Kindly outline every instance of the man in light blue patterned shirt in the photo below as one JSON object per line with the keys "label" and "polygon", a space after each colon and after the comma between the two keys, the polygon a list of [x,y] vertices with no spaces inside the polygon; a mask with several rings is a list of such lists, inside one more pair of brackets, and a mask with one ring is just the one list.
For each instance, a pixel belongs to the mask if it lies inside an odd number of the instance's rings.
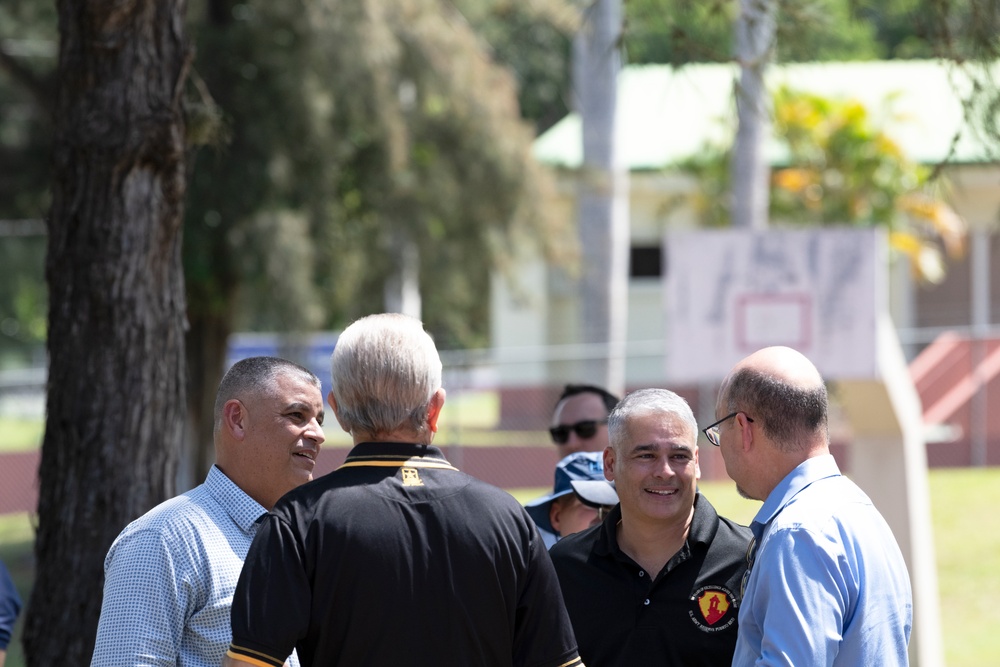
{"label": "man in light blue patterned shirt", "polygon": [[[215,433],[216,462],[202,485],[157,506],[127,526],[112,544],[105,561],[105,586],[92,667],[219,666],[231,639],[230,614],[233,593],[259,521],[283,494],[311,479],[324,434],[322,427],[324,413],[320,381],[312,372],[292,362],[272,357],[255,357],[235,363],[220,383],[215,405]],[[299,667],[294,653],[286,664]]]}
{"label": "man in light blue patterned shirt", "polygon": [[722,385],[716,410],[717,422],[704,430],[710,442],[720,447],[728,473],[743,496],[765,501],[751,525],[755,540],[748,551],[749,569],[744,580],[734,667],[773,665],[806,666],[908,665],[907,651],[912,622],[912,595],[905,563],[892,531],[866,494],[842,474],[829,451],[827,390],[818,371],[806,357],[785,346],[760,349],[736,365]]}

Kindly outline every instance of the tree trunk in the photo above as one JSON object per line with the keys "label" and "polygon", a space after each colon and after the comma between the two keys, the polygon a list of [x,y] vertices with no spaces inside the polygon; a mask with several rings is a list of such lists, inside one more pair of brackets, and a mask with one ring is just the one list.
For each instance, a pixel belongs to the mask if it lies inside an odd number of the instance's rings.
{"label": "tree trunk", "polygon": [[[202,482],[215,461],[214,440],[214,404],[217,390],[226,369],[228,339],[235,323],[240,274],[238,266],[240,255],[230,241],[237,227],[233,220],[251,216],[256,203],[245,206],[251,198],[232,198],[232,182],[247,172],[231,165],[233,158],[219,159],[212,149],[200,148],[188,152],[189,185],[184,254],[189,328],[185,341],[188,379],[187,390],[188,412],[185,446],[177,481],[180,490],[187,490]],[[211,27],[199,37],[199,58],[206,63],[200,72],[214,102],[230,110],[240,106],[233,93],[237,71],[244,58],[226,58],[237,47],[227,34],[234,24],[233,10],[238,0],[209,0],[202,8],[205,24]],[[245,151],[228,142],[223,142],[240,160],[247,160]],[[235,129],[240,126],[239,118],[231,119]],[[212,224],[206,224],[206,213],[214,218]]]}
{"label": "tree trunk", "polygon": [[629,230],[628,173],[618,154],[615,135],[617,95],[617,77],[621,67],[618,45],[623,26],[620,0],[598,0],[589,6],[579,33],[574,42],[574,89],[582,122],[583,160],[578,199],[578,229],[581,246],[581,284],[580,289],[581,343],[590,344],[592,352],[582,365],[581,375],[573,380],[600,384],[619,394],[624,388],[624,343],[627,325]]}
{"label": "tree trunk", "polygon": [[402,230],[395,230],[387,240],[388,251],[392,258],[393,268],[384,285],[384,302],[386,311],[405,314],[420,319],[422,318],[422,304],[420,292],[420,255],[418,246],[409,233]]}
{"label": "tree trunk", "polygon": [[774,52],[776,7],[774,0],[740,0],[740,11],[735,28],[736,58],[741,70],[740,82],[736,89],[736,99],[738,126],[733,148],[731,167],[732,196],[731,207],[732,226],[739,228],[763,229],[768,226],[770,167],[765,152],[765,144],[770,132],[770,112],[764,74]]}
{"label": "tree trunk", "polygon": [[[215,461],[214,440],[214,406],[217,389],[226,370],[227,347],[233,319],[232,309],[227,307],[224,311],[204,309],[189,309],[190,328],[186,341],[188,377],[188,424],[190,429],[186,443],[186,453],[178,479],[179,488],[189,489],[201,482]],[[235,300],[235,293],[229,302]]]}
{"label": "tree trunk", "polygon": [[185,0],[133,0],[129,2],[59,0],[60,41],[53,169],[53,191],[46,272],[50,296],[47,420],[41,455],[35,581],[26,616],[23,638],[28,665],[89,664],[102,597],[104,556],[114,537],[131,520],[173,493],[175,472],[184,423],[184,299],[180,234],[184,193],[184,127],[180,98],[191,54],[185,36]]}

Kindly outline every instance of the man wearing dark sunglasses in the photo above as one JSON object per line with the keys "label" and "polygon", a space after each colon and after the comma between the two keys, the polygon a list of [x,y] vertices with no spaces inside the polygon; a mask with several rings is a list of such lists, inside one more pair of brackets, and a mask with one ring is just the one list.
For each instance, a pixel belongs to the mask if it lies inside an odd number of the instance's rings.
{"label": "man wearing dark sunglasses", "polygon": [[600,387],[586,384],[567,384],[557,402],[553,414],[550,436],[563,457],[578,452],[602,452],[609,445],[607,430],[607,417],[619,400],[617,396]]}

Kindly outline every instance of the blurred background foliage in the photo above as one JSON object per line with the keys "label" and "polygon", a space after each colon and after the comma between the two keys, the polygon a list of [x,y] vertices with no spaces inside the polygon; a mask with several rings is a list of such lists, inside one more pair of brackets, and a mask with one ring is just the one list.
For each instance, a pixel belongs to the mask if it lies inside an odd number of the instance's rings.
{"label": "blurred background foliage", "polygon": [[[531,140],[571,109],[570,43],[586,5],[578,0],[341,0],[240,1],[190,0],[187,15],[196,58],[186,93],[190,176],[184,235],[192,365],[215,358],[229,331],[334,329],[362,314],[384,309],[386,284],[396,275],[404,252],[416,252],[425,321],[444,349],[487,344],[489,271],[509,267],[509,250],[517,244],[536,243],[556,262],[572,256],[573,234],[546,216],[550,179],[530,158]],[[49,204],[50,115],[58,33],[52,0],[5,0],[0,6],[0,319],[0,366],[28,361],[45,338],[46,308],[42,269],[44,220]],[[998,55],[998,3],[992,0],[952,3],[944,0],[780,0],[778,61],[930,57],[990,61]],[[824,158],[844,161],[839,187],[824,181],[820,207],[812,197],[821,178],[806,146],[859,132],[857,147],[879,144],[862,111],[818,100],[798,100],[814,112],[841,114],[841,133],[820,139],[821,126],[793,128],[793,117],[783,121],[794,161],[776,175],[774,213],[809,224],[839,217],[899,220],[908,210],[898,197],[926,178],[919,169],[898,160],[884,144],[881,165],[856,163],[850,145]],[[735,0],[628,0],[620,44],[627,63],[685,63],[730,60]],[[868,184],[859,195],[859,179],[889,171],[889,183]]]}
{"label": "blurred background foliage", "polygon": [[[772,170],[770,188],[770,219],[773,225],[820,225],[884,226],[890,230],[890,246],[909,257],[917,279],[937,284],[943,279],[947,260],[963,256],[967,230],[965,222],[947,204],[947,183],[941,179],[931,179],[933,168],[911,161],[885,131],[885,124],[904,121],[893,116],[890,98],[879,114],[851,99],[830,99],[782,86],[773,96],[773,131],[780,150],[784,153],[784,164]],[[729,218],[730,161],[728,147],[710,146],[685,165],[686,170],[697,176],[700,190],[697,200],[702,222],[707,226],[728,226]]]}
{"label": "blurred background foliage", "polygon": [[[359,315],[384,310],[405,265],[415,260],[425,323],[443,349],[487,345],[490,274],[511,268],[511,249],[534,243],[554,262],[572,261],[576,235],[550,216],[551,175],[531,160],[531,141],[573,107],[570,73],[571,40],[589,3],[574,0],[188,0],[188,32],[196,55],[185,91],[188,180],[183,247],[188,309],[189,404],[198,468],[210,461],[211,398],[223,371],[227,337],[237,330],[302,332],[339,328]],[[0,5],[0,367],[43,363],[48,291],[44,282],[45,220],[50,204],[49,168],[59,28],[54,0],[4,0]],[[863,108],[786,91],[779,94],[777,120],[789,151],[788,165],[774,173],[774,216],[798,224],[888,224],[898,233],[893,242],[923,258],[926,231],[943,247],[957,228],[928,182],[929,174],[901,157]],[[960,63],[994,62],[1000,42],[1000,4],[995,0],[778,0],[778,61],[944,57]],[[628,0],[619,42],[626,64],[729,61],[737,0]],[[996,138],[996,107],[988,93],[968,102],[970,114],[981,114]],[[703,186],[725,188],[724,174],[713,180],[707,166]],[[977,92],[996,90],[985,75]],[[933,260],[919,265],[932,280]]]}

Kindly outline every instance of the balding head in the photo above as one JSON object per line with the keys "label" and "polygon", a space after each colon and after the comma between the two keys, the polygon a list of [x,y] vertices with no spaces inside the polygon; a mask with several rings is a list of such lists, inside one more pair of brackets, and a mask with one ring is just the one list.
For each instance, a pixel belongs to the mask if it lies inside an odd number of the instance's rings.
{"label": "balding head", "polygon": [[750,416],[775,448],[785,452],[811,452],[828,449],[828,403],[826,387],[818,370],[804,355],[791,348],[777,346],[762,349],[745,358],[735,366],[724,382],[719,397],[720,405],[724,405],[726,413],[740,411]]}
{"label": "balding head", "polygon": [[782,346],[774,346],[761,349],[747,357],[734,367],[734,371],[744,368],[753,369],[771,376],[784,382],[791,386],[806,388],[813,388],[824,383],[819,372],[809,359],[799,352],[791,348]]}

